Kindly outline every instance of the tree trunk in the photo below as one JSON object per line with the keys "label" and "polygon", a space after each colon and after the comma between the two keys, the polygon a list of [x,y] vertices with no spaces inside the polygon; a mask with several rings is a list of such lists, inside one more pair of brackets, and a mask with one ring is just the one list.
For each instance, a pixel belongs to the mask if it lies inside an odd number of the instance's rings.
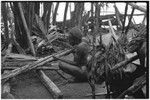
{"label": "tree trunk", "polygon": [[59,97],[59,99],[64,97],[63,96],[63,95],[59,88],[52,82],[48,76],[46,76],[46,75],[43,71],[39,70],[41,71],[37,71],[37,75],[38,74],[41,81],[45,86],[47,90],[48,88],[48,91],[52,94],[53,98],[57,99],[56,98],[58,99]]}
{"label": "tree trunk", "polygon": [[50,22],[50,18],[51,14],[52,3],[44,3],[44,13],[42,17],[42,19],[46,28],[47,32],[49,27]]}
{"label": "tree trunk", "polygon": [[28,24],[29,22],[28,27],[30,31],[32,36],[32,28],[34,17],[34,8],[35,4],[33,3],[29,3],[29,7],[28,18]]}
{"label": "tree trunk", "polygon": [[81,29],[82,24],[81,26],[82,22],[82,15],[84,8],[84,3],[75,3],[75,6],[74,17],[75,15],[74,20],[75,26],[77,26]]}
{"label": "tree trunk", "polygon": [[26,30],[26,32],[29,42],[29,44],[31,48],[31,50],[34,56],[35,56],[35,52],[33,44],[31,40],[30,33],[30,32],[27,25],[23,12],[23,10],[21,4],[22,3],[18,3],[19,8],[21,16],[25,30]]}
{"label": "tree trunk", "polygon": [[[75,10],[71,12],[71,8],[70,7],[71,20],[71,26],[74,27],[76,23],[76,5],[77,4],[73,3],[75,7],[74,8]],[[70,4],[70,6],[71,6],[71,5]]]}
{"label": "tree trunk", "polygon": [[53,16],[53,25],[56,25],[56,18],[59,5],[59,2],[57,2]]}
{"label": "tree trunk", "polygon": [[49,3],[48,8],[48,13],[46,18],[47,20],[46,27],[47,25],[47,30],[48,30],[50,23],[50,19],[51,13],[52,3]]}
{"label": "tree trunk", "polygon": [[123,22],[122,33],[125,34],[124,32],[125,28],[126,17],[128,9],[128,3],[126,3],[125,10],[124,18],[122,19],[124,19]]}
{"label": "tree trunk", "polygon": [[[99,28],[100,28],[102,24],[99,22],[102,20],[99,20],[100,16],[101,9],[101,5],[102,4],[98,5],[98,12],[97,10],[98,14],[97,16],[98,18],[98,24],[97,22],[98,26],[98,34],[100,31],[99,32]],[[100,45],[102,46],[102,34],[100,32]]]}
{"label": "tree trunk", "polygon": [[63,25],[63,29],[65,29],[66,24],[66,20],[67,14],[69,3],[67,1],[64,13]]}
{"label": "tree trunk", "polygon": [[79,9],[78,5],[80,5],[78,3],[74,3],[75,7],[74,14],[74,21],[75,27],[77,25],[78,13],[78,7]]}
{"label": "tree trunk", "polygon": [[94,9],[93,4],[92,2],[91,5],[91,17],[93,17],[93,14],[94,10],[92,9]]}
{"label": "tree trunk", "polygon": [[94,3],[91,3],[91,21],[90,19],[91,25],[91,30],[93,33],[94,29]]}
{"label": "tree trunk", "polygon": [[23,28],[23,23],[21,17],[19,9],[18,4],[17,2],[13,2],[13,4],[11,4],[11,8],[13,12],[14,17],[15,31],[16,35],[15,33],[16,40],[20,45],[23,49],[27,49],[29,47],[28,42],[27,34],[24,32],[26,32],[24,26]]}
{"label": "tree trunk", "polygon": [[127,34],[131,23],[132,22],[132,18],[134,13],[135,8],[133,8],[131,14],[128,24],[127,28],[126,29],[125,34]]}
{"label": "tree trunk", "polygon": [[79,7],[78,14],[77,13],[78,17],[76,18],[78,18],[77,21],[77,25],[82,31],[82,15],[84,8],[84,3],[80,3],[78,9]]}
{"label": "tree trunk", "polygon": [[1,9],[2,13],[2,17],[3,17],[5,32],[4,30],[5,33],[4,34],[6,42],[5,40],[6,43],[6,46],[8,46],[8,41],[9,37],[8,33],[9,35],[8,27],[8,23],[7,22],[8,18],[7,14],[6,3],[2,3]]}
{"label": "tree trunk", "polygon": [[96,65],[96,60],[95,56],[96,52],[96,45],[95,47],[96,39],[96,33],[98,33],[99,23],[98,18],[99,20],[99,7],[98,3],[96,3],[95,12],[95,23],[96,21],[95,25],[96,24],[94,28],[93,37],[93,44],[92,42],[93,47],[92,58],[92,62],[91,71],[88,73],[92,75],[87,79],[89,79],[89,83],[91,87],[92,91],[92,98],[95,99],[95,79],[94,79],[96,67],[95,63]]}
{"label": "tree trunk", "polygon": [[114,5],[115,10],[116,18],[120,27],[122,28],[122,23],[120,22],[122,22],[120,18],[120,13],[116,5]]}
{"label": "tree trunk", "polygon": [[40,3],[38,2],[36,2],[34,8],[35,14],[40,15],[39,13],[40,11]]}

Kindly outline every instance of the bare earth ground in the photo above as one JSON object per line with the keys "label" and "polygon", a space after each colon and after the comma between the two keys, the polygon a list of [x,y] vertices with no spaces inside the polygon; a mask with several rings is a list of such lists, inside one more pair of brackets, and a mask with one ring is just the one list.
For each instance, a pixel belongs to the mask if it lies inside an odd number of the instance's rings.
{"label": "bare earth ground", "polygon": [[[18,99],[52,99],[52,97],[48,91],[41,82],[38,78],[35,72],[31,71],[32,72],[25,73],[16,77],[15,81],[13,82],[11,82],[11,92],[17,100]],[[54,76],[54,77],[50,79],[57,85],[62,92],[63,93],[63,97],[66,98],[91,98],[91,96],[87,96],[85,97],[85,95],[87,95],[91,93],[91,89],[88,83],[87,82],[79,83],[67,83],[67,81],[62,78],[54,71],[46,71],[47,75],[51,77]],[[104,84],[100,85],[97,85],[96,83],[96,93],[105,92],[106,90]],[[101,97],[96,97],[99,98],[103,98]]]}
{"label": "bare earth ground", "polygon": [[30,72],[19,75],[16,77],[15,81],[14,81],[10,84],[12,85],[11,87],[11,91],[15,98],[18,99],[37,99],[35,98],[40,99],[45,99],[52,98],[52,97],[49,92],[48,92],[44,86],[37,77],[35,72],[31,71]]}
{"label": "bare earth ground", "polygon": [[[16,99],[52,99],[52,96],[46,88],[41,82],[38,77],[35,71],[29,71],[31,72],[24,73],[20,75],[17,76],[14,81],[11,82],[11,94],[13,94]],[[91,98],[91,96],[84,96],[90,94],[91,94],[91,89],[88,83],[89,82],[81,82],[83,83],[75,82],[71,83],[67,81],[67,80],[63,78],[55,71],[46,70],[48,71],[44,71],[49,78],[57,85],[62,92],[63,94],[63,98],[68,98],[72,99],[79,98]],[[96,93],[101,93],[105,92],[106,93],[105,85],[104,83],[100,85],[96,84]],[[60,73],[64,75],[67,79],[72,79],[72,76],[69,75],[59,70]],[[98,96],[95,98],[105,98],[105,96]],[[68,57],[66,58],[70,59],[70,57]]]}

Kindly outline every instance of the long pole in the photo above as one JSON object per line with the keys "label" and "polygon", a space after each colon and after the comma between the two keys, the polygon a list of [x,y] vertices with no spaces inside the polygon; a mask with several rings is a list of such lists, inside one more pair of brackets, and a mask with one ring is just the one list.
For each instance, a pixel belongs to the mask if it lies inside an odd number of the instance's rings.
{"label": "long pole", "polygon": [[26,32],[29,42],[29,44],[31,48],[31,50],[34,56],[35,56],[35,52],[33,44],[31,40],[30,33],[30,32],[27,25],[24,15],[21,3],[18,3],[18,5],[21,16],[25,30],[26,30]]}

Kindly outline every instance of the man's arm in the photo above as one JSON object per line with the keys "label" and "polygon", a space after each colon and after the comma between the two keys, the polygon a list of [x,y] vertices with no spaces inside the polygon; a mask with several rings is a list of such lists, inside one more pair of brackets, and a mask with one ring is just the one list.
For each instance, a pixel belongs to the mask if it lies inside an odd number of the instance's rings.
{"label": "man's arm", "polygon": [[61,58],[55,57],[54,55],[54,58],[63,62],[73,65],[77,66],[77,63],[73,61],[68,60]]}

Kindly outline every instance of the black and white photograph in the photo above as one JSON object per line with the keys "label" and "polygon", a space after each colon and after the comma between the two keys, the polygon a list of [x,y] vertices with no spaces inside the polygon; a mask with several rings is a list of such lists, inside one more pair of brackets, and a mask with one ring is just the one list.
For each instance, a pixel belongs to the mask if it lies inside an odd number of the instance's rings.
{"label": "black and white photograph", "polygon": [[1,99],[149,99],[149,1],[1,1],[1,69]]}

